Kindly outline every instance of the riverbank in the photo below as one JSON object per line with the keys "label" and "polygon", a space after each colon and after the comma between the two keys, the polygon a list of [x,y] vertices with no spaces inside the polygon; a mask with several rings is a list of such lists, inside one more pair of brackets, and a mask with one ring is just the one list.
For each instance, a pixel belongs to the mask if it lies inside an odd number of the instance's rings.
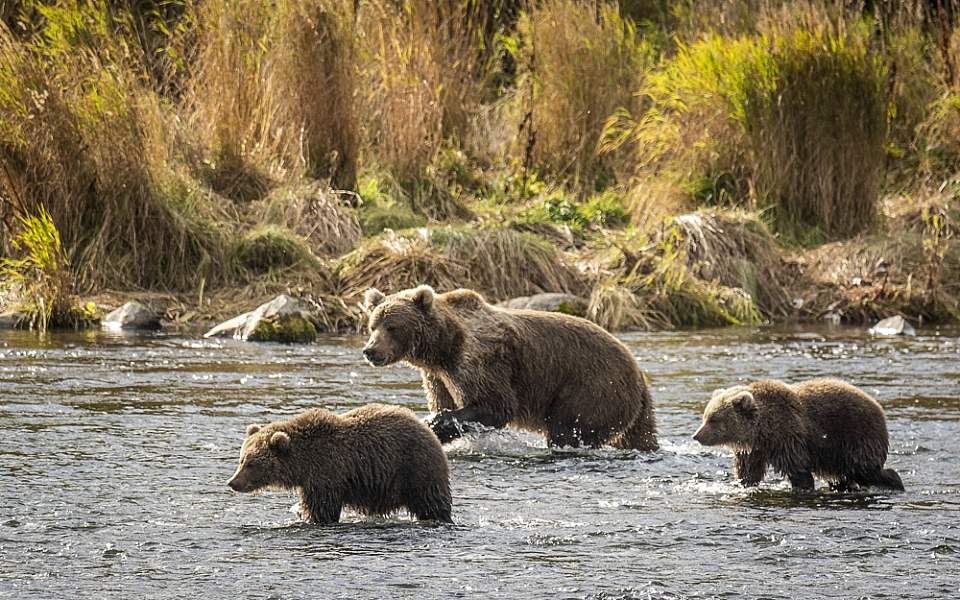
{"label": "riverbank", "polygon": [[717,3],[547,0],[528,2],[281,0],[116,3],[26,0],[0,7],[0,304],[34,329],[88,326],[123,299],[146,299],[173,324],[215,321],[251,308],[281,292],[315,298],[326,330],[356,329],[359,293],[371,285],[390,291],[426,282],[441,290],[471,286],[494,302],[545,292],[570,293],[585,316],[614,331],[807,320],[867,323],[896,313],[916,322],[957,320],[960,81],[960,4],[907,2],[881,8],[824,0],[796,3],[750,0]]}
{"label": "riverbank", "polygon": [[[97,318],[127,301],[136,300],[158,312],[167,328],[204,328],[250,310],[280,294],[306,297],[315,305],[321,330],[340,332],[358,331],[364,323],[358,304],[368,286],[393,291],[427,283],[442,291],[467,286],[478,290],[492,303],[548,292],[561,292],[580,299],[571,310],[613,331],[651,330],[748,324],[822,321],[866,325],[896,314],[917,325],[956,322],[960,313],[960,242],[955,237],[957,207],[928,205],[925,219],[922,208],[884,216],[880,231],[810,248],[783,245],[756,216],[739,211],[706,210],[669,217],[642,234],[635,228],[586,227],[575,230],[561,223],[466,223],[389,231],[361,240],[356,248],[340,256],[323,260],[309,253],[285,267],[268,269],[261,277],[243,285],[208,288],[202,285],[188,293],[167,293],[138,290],[106,290],[74,298]],[[930,223],[933,212],[944,219],[938,230]]]}

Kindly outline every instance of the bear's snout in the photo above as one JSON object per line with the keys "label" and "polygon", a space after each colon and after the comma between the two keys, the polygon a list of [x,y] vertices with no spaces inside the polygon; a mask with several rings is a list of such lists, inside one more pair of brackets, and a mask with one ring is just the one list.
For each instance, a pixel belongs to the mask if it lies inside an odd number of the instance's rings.
{"label": "bear's snout", "polygon": [[693,435],[693,439],[699,443],[706,445],[707,443],[707,435],[706,431],[705,426],[701,426]]}
{"label": "bear's snout", "polygon": [[241,477],[238,471],[227,483],[228,486],[235,491],[240,492],[245,492],[249,491],[249,487],[248,483],[245,479]]}
{"label": "bear's snout", "polygon": [[364,357],[372,366],[384,366],[388,361],[386,357],[381,353],[376,351],[373,347],[367,346],[362,351]]}

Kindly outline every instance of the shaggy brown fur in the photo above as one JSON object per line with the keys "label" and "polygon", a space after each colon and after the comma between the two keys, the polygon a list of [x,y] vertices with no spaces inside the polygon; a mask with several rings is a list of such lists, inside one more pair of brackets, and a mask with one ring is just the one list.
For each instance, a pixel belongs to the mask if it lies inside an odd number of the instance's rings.
{"label": "shaggy brown fur", "polygon": [[828,481],[834,489],[845,490],[862,484],[904,490],[902,482],[895,470],[883,468],[888,453],[888,433],[883,409],[873,398],[855,387],[835,379],[818,379],[793,385],[771,380],[720,390],[714,393],[704,412],[702,425],[693,437],[703,445],[724,445],[734,450],[734,472],[744,485],[755,485],[761,481],[768,465],[788,476],[795,489],[814,489],[813,474]]}
{"label": "shaggy brown fur", "polygon": [[340,415],[321,409],[310,410],[287,421],[279,421],[264,425],[249,425],[242,447],[238,469],[228,484],[234,491],[249,492],[270,487],[299,490],[301,518],[314,523],[336,523],[345,504],[366,515],[386,515],[404,507],[419,520],[430,519],[451,522],[451,497],[446,456],[433,433],[408,409],[372,403]]}
{"label": "shaggy brown fur", "polygon": [[652,450],[657,448],[653,405],[645,380],[630,352],[614,337],[590,321],[562,314],[492,307],[476,292],[463,289],[438,295],[426,285],[387,297],[373,288],[366,293],[365,307],[369,315],[370,339],[362,352],[370,363],[378,367],[404,360],[421,371],[430,410],[438,413],[430,425],[443,443],[457,437],[474,422],[499,429],[509,424],[546,435],[551,446],[599,446],[607,442],[617,447]]}

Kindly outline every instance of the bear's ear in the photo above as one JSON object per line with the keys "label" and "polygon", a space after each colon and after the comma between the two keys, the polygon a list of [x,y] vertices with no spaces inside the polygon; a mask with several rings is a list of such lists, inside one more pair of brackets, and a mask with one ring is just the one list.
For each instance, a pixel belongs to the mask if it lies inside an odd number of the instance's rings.
{"label": "bear's ear", "polygon": [[431,308],[435,295],[434,289],[428,285],[421,285],[414,289],[413,294],[411,298],[414,304],[426,311]]}
{"label": "bear's ear", "polygon": [[386,296],[382,292],[375,288],[369,288],[364,294],[364,301],[360,306],[363,311],[368,314],[374,310],[378,305],[382,303]]}
{"label": "bear's ear", "polygon": [[262,426],[258,424],[249,424],[246,429],[246,436],[248,437],[253,435],[260,431]]}
{"label": "bear's ear", "polygon": [[277,431],[270,437],[270,447],[279,453],[284,454],[289,450],[290,444],[290,439],[288,434],[282,431]]}
{"label": "bear's ear", "polygon": [[755,400],[753,395],[749,390],[744,390],[737,393],[731,400],[732,406],[738,411],[747,415],[753,415],[756,411]]}

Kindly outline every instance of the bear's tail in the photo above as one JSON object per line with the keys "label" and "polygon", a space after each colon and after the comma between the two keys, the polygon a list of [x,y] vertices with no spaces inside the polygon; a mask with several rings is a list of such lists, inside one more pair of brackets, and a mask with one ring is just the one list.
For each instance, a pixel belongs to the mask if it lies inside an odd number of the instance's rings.
{"label": "bear's tail", "polygon": [[642,379],[642,406],[640,412],[627,428],[614,436],[610,441],[610,445],[616,448],[649,451],[657,450],[659,447],[656,434],[656,425],[652,401],[645,376],[641,375]]}
{"label": "bear's tail", "polygon": [[904,491],[904,486],[900,477],[896,471],[888,468],[889,469],[882,469],[879,473],[876,480],[875,485],[880,486],[899,491]]}

